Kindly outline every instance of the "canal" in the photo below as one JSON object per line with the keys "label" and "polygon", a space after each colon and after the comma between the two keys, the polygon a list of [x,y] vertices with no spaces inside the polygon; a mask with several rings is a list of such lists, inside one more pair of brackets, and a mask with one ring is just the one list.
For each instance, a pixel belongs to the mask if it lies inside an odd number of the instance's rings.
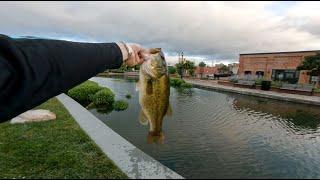
{"label": "canal", "polygon": [[170,101],[173,111],[173,115],[164,119],[163,126],[165,138],[163,144],[147,144],[148,126],[139,123],[140,106],[138,100],[139,96],[135,86],[135,80],[114,78],[106,78],[96,77],[91,79],[101,86],[108,87],[114,91],[117,99],[125,99],[126,94],[131,94],[132,98],[127,100],[130,107],[124,111],[100,112],[95,109],[89,110],[98,118],[123,137],[149,155],[186,178],[320,178],[320,112],[319,107],[254,97],[236,94],[211,91],[193,88],[191,93],[184,93],[171,87]]}

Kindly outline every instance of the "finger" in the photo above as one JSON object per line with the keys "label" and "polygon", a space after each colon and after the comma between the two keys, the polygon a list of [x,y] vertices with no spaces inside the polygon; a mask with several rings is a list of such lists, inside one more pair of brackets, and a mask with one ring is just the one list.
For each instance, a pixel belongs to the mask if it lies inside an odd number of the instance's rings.
{"label": "finger", "polygon": [[139,58],[140,58],[145,61],[149,59],[150,59],[151,54],[150,56],[150,50],[148,49],[143,49],[137,54],[139,54]]}
{"label": "finger", "polygon": [[138,53],[136,53],[135,56],[135,61],[137,65],[141,64],[145,61],[144,60],[142,57],[141,59]]}
{"label": "finger", "polygon": [[142,49],[144,48],[140,45],[138,44],[136,44],[130,43],[132,44],[128,44],[134,49],[134,51],[138,52]]}

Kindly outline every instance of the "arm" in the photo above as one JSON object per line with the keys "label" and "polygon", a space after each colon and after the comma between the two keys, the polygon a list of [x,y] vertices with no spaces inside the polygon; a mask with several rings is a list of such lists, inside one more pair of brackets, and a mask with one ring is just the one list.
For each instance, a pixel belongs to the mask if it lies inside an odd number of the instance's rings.
{"label": "arm", "polygon": [[25,111],[33,108],[51,98],[75,86],[97,74],[107,69],[116,68],[120,67],[123,61],[123,53],[116,43],[81,43],[55,40],[35,39],[13,39],[6,36],[0,35],[0,122],[6,121],[20,114]]}

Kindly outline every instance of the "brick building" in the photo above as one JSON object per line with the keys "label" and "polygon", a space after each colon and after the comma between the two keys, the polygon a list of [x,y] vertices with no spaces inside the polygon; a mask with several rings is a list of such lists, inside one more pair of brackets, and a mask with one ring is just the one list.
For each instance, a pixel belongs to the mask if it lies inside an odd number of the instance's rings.
{"label": "brick building", "polygon": [[218,72],[218,67],[201,67],[197,66],[195,70],[195,74],[197,78],[200,78],[201,77],[201,73],[202,73],[202,77],[205,77],[209,75],[212,75]]}
{"label": "brick building", "polygon": [[314,55],[320,51],[297,51],[293,52],[284,52],[262,53],[240,54],[238,75],[241,77],[263,77],[267,79],[274,80],[285,81],[291,83],[310,83],[311,78],[309,73],[306,71],[297,71],[296,69],[301,63],[304,59],[304,57]]}

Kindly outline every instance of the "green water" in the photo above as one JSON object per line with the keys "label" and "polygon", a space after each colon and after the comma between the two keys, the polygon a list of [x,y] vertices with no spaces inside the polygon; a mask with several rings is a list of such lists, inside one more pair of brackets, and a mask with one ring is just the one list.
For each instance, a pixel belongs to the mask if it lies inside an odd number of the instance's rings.
{"label": "green water", "polygon": [[117,99],[125,99],[126,94],[131,94],[132,98],[127,100],[130,108],[122,112],[100,113],[94,109],[90,111],[123,137],[148,154],[170,168],[187,178],[320,178],[320,112],[319,107],[278,101],[234,94],[217,92],[198,89],[193,89],[192,93],[182,93],[172,88],[170,98],[173,114],[171,118],[165,117],[163,125],[165,137],[164,144],[147,144],[148,126],[141,125],[138,120],[140,109],[138,98],[138,93],[135,89],[135,80],[105,78],[92,78],[92,80],[110,88],[115,92]]}

